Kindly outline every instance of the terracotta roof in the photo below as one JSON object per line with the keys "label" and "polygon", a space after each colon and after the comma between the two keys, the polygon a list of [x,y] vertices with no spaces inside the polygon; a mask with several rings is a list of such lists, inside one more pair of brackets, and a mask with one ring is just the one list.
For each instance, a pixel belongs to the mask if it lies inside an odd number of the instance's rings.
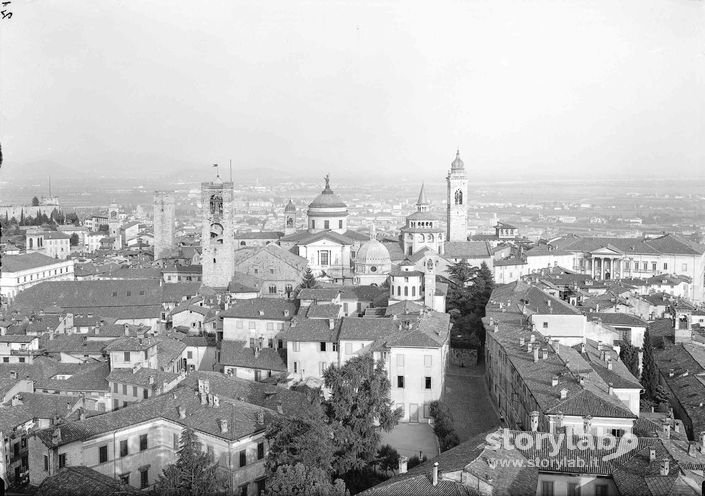
{"label": "terracotta roof", "polygon": [[265,232],[262,231],[258,232],[236,232],[233,236],[237,239],[270,239],[277,240],[283,237],[284,233],[279,231]]}
{"label": "terracotta roof", "polygon": [[647,327],[648,324],[642,319],[634,315],[623,313],[602,313],[592,312],[585,315],[589,318],[599,318],[602,323],[613,326]]}
{"label": "terracotta roof", "polygon": [[453,259],[456,258],[487,258],[491,257],[491,251],[488,243],[481,241],[476,242],[470,241],[460,241],[458,242],[446,242],[444,246],[444,257]]}
{"label": "terracotta roof", "polygon": [[278,337],[287,341],[308,342],[337,342],[340,328],[340,320],[336,321],[333,329],[330,329],[330,325],[328,320],[320,319],[311,319],[297,317],[291,321],[291,325],[278,333]]}
{"label": "terracotta roof", "polygon": [[110,352],[120,352],[145,351],[157,345],[157,340],[153,338],[144,338],[123,336],[112,341],[105,347],[105,351]]}
{"label": "terracotta roof", "polygon": [[139,494],[138,490],[115,479],[84,466],[71,466],[61,469],[56,475],[48,477],[41,483],[36,492],[35,496],[93,496]]}
{"label": "terracotta roof", "polygon": [[342,313],[342,305],[336,304],[322,304],[320,305],[315,303],[307,307],[306,317],[310,319],[336,319],[340,317]]}
{"label": "terracotta roof", "polygon": [[269,298],[252,298],[254,299],[241,300],[237,301],[228,309],[220,313],[220,316],[224,318],[241,318],[288,321],[296,314],[297,308],[296,302],[288,300]]}
{"label": "terracotta roof", "polygon": [[181,356],[187,345],[182,341],[174,339],[162,337],[157,338],[157,360],[159,368],[164,368],[170,365]]}
{"label": "terracotta roof", "polygon": [[142,367],[136,370],[130,369],[125,369],[117,368],[113,369],[107,377],[108,382],[146,387],[150,386],[151,384],[160,385],[165,382],[171,383],[178,379],[181,375],[171,372],[166,372]]}
{"label": "terracotta roof", "polygon": [[247,347],[245,341],[223,341],[221,345],[220,358],[219,363],[222,365],[285,372],[287,368],[285,350],[277,350],[267,347],[260,349],[257,357],[254,348]]}
{"label": "terracotta roof", "polygon": [[299,300],[328,301],[334,300],[339,294],[343,292],[344,287],[327,287],[325,288],[302,288],[297,296]]}
{"label": "terracotta roof", "polygon": [[10,273],[54,265],[60,263],[65,263],[65,260],[60,260],[38,253],[27,253],[29,254],[11,255],[6,255],[2,257],[2,270],[6,273]]}

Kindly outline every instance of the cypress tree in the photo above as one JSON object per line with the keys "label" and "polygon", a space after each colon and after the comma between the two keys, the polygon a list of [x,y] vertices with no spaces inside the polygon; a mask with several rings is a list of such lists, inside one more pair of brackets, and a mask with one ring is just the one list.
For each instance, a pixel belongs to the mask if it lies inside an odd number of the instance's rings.
{"label": "cypress tree", "polygon": [[653,346],[650,340],[650,333],[648,327],[644,335],[643,356],[643,365],[641,383],[645,390],[645,394],[648,399],[654,400],[656,396],[656,389],[659,383],[658,376],[658,372],[655,361]]}

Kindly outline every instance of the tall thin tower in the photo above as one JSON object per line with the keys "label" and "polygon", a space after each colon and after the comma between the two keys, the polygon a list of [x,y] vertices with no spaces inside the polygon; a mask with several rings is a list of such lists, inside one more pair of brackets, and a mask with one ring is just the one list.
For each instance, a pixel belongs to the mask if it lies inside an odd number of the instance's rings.
{"label": "tall thin tower", "polygon": [[154,209],[153,218],[154,240],[154,259],[156,260],[169,257],[175,248],[175,208],[174,193],[170,191],[155,191],[153,205]]}
{"label": "tall thin tower", "polygon": [[447,183],[447,241],[467,241],[467,178],[465,174],[464,163],[460,158],[458,149],[455,160],[451,164],[451,168],[446,179]]}
{"label": "tall thin tower", "polygon": [[201,243],[202,253],[201,257],[203,280],[203,285],[211,288],[218,289],[226,288],[234,275],[234,257],[235,247],[233,217],[233,206],[234,194],[232,182],[223,182],[218,175],[215,182],[205,182],[201,184],[202,218],[202,232]]}

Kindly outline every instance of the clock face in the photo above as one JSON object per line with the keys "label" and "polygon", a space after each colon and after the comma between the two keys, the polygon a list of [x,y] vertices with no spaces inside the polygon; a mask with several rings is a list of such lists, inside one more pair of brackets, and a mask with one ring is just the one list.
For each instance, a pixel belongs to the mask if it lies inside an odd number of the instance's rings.
{"label": "clock face", "polygon": [[222,236],[223,232],[223,227],[221,224],[217,223],[213,223],[210,227],[210,234],[211,238],[216,238]]}

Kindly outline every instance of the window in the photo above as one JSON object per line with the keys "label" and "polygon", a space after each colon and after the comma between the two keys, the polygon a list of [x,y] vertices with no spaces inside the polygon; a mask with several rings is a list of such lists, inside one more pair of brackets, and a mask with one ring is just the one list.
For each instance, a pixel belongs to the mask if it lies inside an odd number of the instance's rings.
{"label": "window", "polygon": [[311,223],[311,228],[314,229],[315,229],[316,225],[315,227],[315,220],[312,220]]}
{"label": "window", "polygon": [[9,357],[3,357],[3,363],[9,363]]}
{"label": "window", "polygon": [[688,269],[688,265],[684,263],[683,265],[682,263],[681,270],[683,271],[687,271]]}
{"label": "window", "polygon": [[256,487],[256,494],[259,495],[264,493],[266,486],[266,478],[262,478],[255,481]]}
{"label": "window", "polygon": [[293,369],[294,373],[298,373],[298,362],[294,361],[293,364]]}
{"label": "window", "polygon": [[404,377],[403,375],[399,375],[398,377],[397,375],[397,387],[403,389],[404,387]]}
{"label": "window", "polygon": [[347,355],[351,355],[352,353],[352,343],[345,343],[345,354]]}
{"label": "window", "polygon": [[332,350],[333,352],[337,352],[338,350],[338,343],[333,343]]}
{"label": "window", "polygon": [[668,264],[666,263],[663,264],[663,269],[666,270],[668,269]]}
{"label": "window", "polygon": [[127,385],[125,384],[123,384],[122,389],[122,393],[123,395],[127,395]]}
{"label": "window", "polygon": [[295,352],[299,352],[300,350],[300,342],[294,342],[292,343],[293,351]]}
{"label": "window", "polygon": [[64,468],[66,465],[66,454],[64,453],[59,455],[59,468]]}
{"label": "window", "polygon": [[121,440],[120,443],[120,457],[124,457],[128,455],[128,444],[127,440]]}
{"label": "window", "polygon": [[149,395],[148,388],[144,388],[143,391],[143,399],[148,399],[149,397]]}
{"label": "window", "polygon": [[192,359],[193,357],[193,352],[191,351],[187,351],[187,359]]}
{"label": "window", "polygon": [[326,342],[320,342],[320,351],[325,352],[326,350]]}
{"label": "window", "polygon": [[123,362],[130,362],[131,358],[130,357],[130,352],[124,352]]}
{"label": "window", "polygon": [[145,468],[140,470],[140,486],[143,490],[149,486],[149,469]]}
{"label": "window", "polygon": [[605,484],[596,484],[595,487],[595,496],[607,496],[608,492],[608,486]]}
{"label": "window", "polygon": [[126,296],[131,296],[131,291],[127,291],[126,294]]}
{"label": "window", "polygon": [[646,271],[648,270],[648,262],[644,261],[643,264],[643,270]]}
{"label": "window", "polygon": [[104,463],[108,461],[108,447],[109,446],[105,445],[99,447],[99,463]]}
{"label": "window", "polygon": [[611,434],[613,437],[620,438],[623,436],[624,432],[624,430],[622,429],[611,429]]}
{"label": "window", "polygon": [[142,434],[144,435],[140,435],[140,451],[144,451],[148,449],[148,438],[147,434]]}
{"label": "window", "polygon": [[328,266],[329,264],[329,252],[327,251],[319,251],[319,265],[324,266]]}
{"label": "window", "polygon": [[272,322],[267,322],[266,325],[266,329],[269,331],[273,331],[274,329],[274,323]]}
{"label": "window", "polygon": [[248,496],[248,486],[249,485],[245,484],[241,486],[240,487],[240,496]]}
{"label": "window", "polygon": [[324,229],[330,229],[330,221],[328,220],[324,220]]}
{"label": "window", "polygon": [[269,294],[276,294],[277,292],[277,286],[272,284],[270,284],[268,290],[269,288]]}
{"label": "window", "polygon": [[432,367],[432,356],[430,355],[424,355],[424,365],[427,369],[428,368]]}
{"label": "window", "polygon": [[404,366],[404,355],[402,354],[398,354],[396,360],[398,369],[399,368],[403,368]]}
{"label": "window", "polygon": [[338,223],[339,229],[343,229],[343,220],[339,220]]}
{"label": "window", "polygon": [[288,296],[293,290],[293,286],[290,284],[286,284],[285,287],[285,292]]}
{"label": "window", "polygon": [[575,482],[570,482],[569,481],[568,486],[567,496],[580,496],[581,493],[579,484]]}
{"label": "window", "polygon": [[208,447],[207,445],[207,456],[210,462],[213,463],[215,460],[214,447],[209,445]]}
{"label": "window", "polygon": [[118,385],[117,383],[113,383],[113,391],[114,393],[118,393]]}
{"label": "window", "polygon": [[415,297],[416,295],[416,287],[414,286],[412,286],[412,297]]}
{"label": "window", "polygon": [[138,396],[138,388],[135,386],[133,386],[133,397],[137,398]]}
{"label": "window", "polygon": [[177,433],[173,433],[172,438],[173,446],[173,448],[176,452],[180,447],[180,443],[179,436]]}
{"label": "window", "polygon": [[125,485],[129,485],[130,481],[130,473],[125,473],[127,474],[122,474],[119,476],[121,483]]}
{"label": "window", "polygon": [[432,378],[428,376],[426,376],[425,379],[425,389],[429,390],[432,389]]}
{"label": "window", "polygon": [[319,362],[319,373],[322,377],[327,367],[327,363],[325,362]]}
{"label": "window", "polygon": [[257,446],[257,459],[260,460],[264,458],[264,444],[263,442],[259,442]]}
{"label": "window", "polygon": [[404,288],[404,296],[408,296],[408,288],[406,285]]}
{"label": "window", "polygon": [[242,467],[246,466],[247,462],[246,450],[241,450],[239,454],[239,466]]}
{"label": "window", "polygon": [[652,262],[652,271],[654,271],[654,273],[657,269],[657,264],[656,262]]}
{"label": "window", "polygon": [[554,496],[554,482],[552,481],[542,481],[541,486],[541,496]]}
{"label": "window", "polygon": [[49,470],[49,459],[47,455],[44,455],[44,470],[47,471]]}

